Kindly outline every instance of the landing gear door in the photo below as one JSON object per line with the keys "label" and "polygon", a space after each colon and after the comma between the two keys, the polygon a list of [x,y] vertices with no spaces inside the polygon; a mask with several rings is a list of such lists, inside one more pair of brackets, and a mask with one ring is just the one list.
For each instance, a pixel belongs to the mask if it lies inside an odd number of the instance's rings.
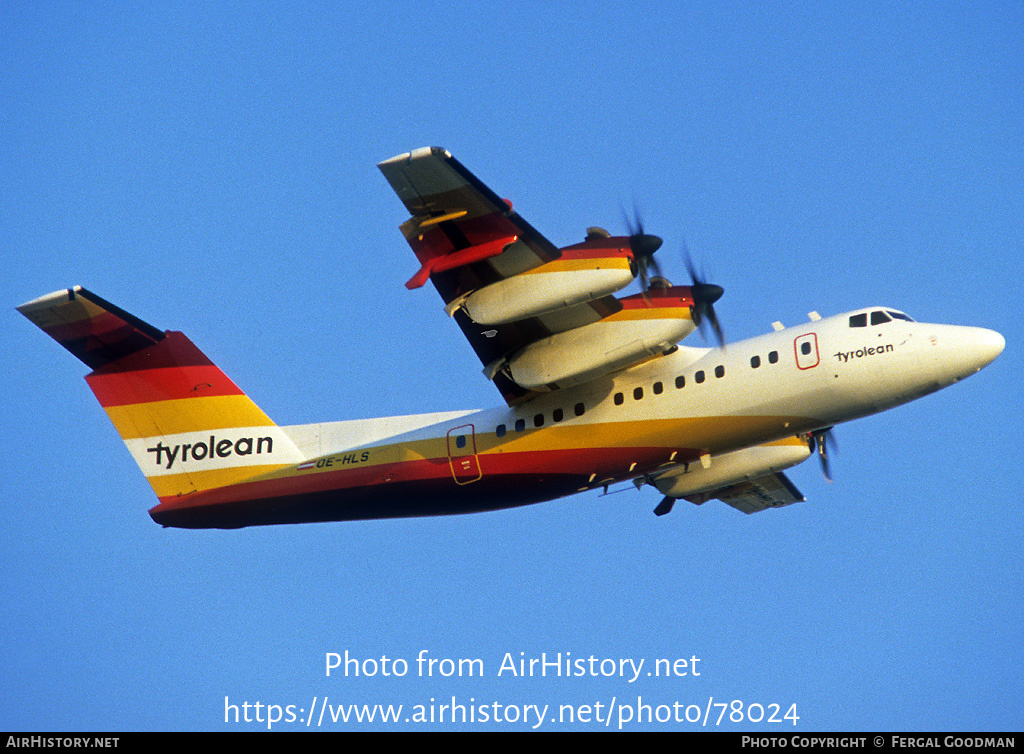
{"label": "landing gear door", "polygon": [[818,350],[817,338],[815,333],[810,333],[801,336],[795,339],[794,344],[796,362],[799,369],[804,370],[816,367],[820,362],[820,358]]}
{"label": "landing gear door", "polygon": [[464,485],[477,481],[483,476],[477,453],[474,426],[470,424],[455,427],[447,432],[447,449],[451,471],[456,484]]}

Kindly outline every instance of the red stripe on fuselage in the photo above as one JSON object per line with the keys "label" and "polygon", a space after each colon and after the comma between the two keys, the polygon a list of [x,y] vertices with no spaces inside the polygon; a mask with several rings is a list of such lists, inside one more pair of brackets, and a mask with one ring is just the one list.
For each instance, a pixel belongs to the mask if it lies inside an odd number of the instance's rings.
{"label": "red stripe on fuselage", "polygon": [[[639,448],[597,448],[479,454],[482,479],[466,484],[456,484],[447,457],[292,475],[237,484],[182,497],[166,497],[149,512],[157,523],[188,528],[249,526],[261,523],[296,523],[306,521],[342,520],[475,512],[526,505],[563,496],[586,486],[625,480],[651,470],[668,461],[674,450],[662,447]],[[676,449],[675,463],[695,460],[698,451]],[[418,510],[416,500],[427,493],[438,496]],[[316,512],[301,512],[315,501]],[[272,511],[272,521],[265,518]]]}

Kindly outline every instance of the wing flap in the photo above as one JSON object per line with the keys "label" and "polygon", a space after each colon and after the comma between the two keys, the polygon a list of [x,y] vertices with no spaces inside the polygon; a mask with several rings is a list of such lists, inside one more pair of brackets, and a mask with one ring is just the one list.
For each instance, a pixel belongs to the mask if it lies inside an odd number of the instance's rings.
{"label": "wing flap", "polygon": [[431,278],[446,304],[463,294],[499,280],[528,271],[560,257],[560,250],[514,212],[510,204],[499,197],[441,147],[426,147],[382,161],[378,166],[412,217],[400,226],[422,267],[406,285],[411,288],[422,286]]}
{"label": "wing flap", "polygon": [[748,515],[772,508],[780,507],[799,502],[804,502],[805,498],[786,476],[781,471],[698,495],[685,497],[691,502],[700,504],[710,499],[718,499]]}

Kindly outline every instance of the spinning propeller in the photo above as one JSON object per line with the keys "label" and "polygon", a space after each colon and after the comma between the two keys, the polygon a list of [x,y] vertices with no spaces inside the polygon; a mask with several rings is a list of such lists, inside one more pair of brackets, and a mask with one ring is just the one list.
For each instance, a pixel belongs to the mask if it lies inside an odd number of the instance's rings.
{"label": "spinning propeller", "polygon": [[707,338],[705,327],[709,323],[720,346],[724,347],[725,339],[723,331],[713,307],[714,303],[723,295],[724,291],[722,287],[706,282],[696,270],[687,245],[684,240],[683,247],[687,269],[691,278],[691,291],[694,302],[692,310],[694,322],[700,330],[703,337]]}
{"label": "spinning propeller", "polygon": [[[693,320],[705,339],[707,339],[706,325],[710,325],[719,346],[725,346],[724,333],[714,309],[713,305],[725,293],[722,287],[708,282],[697,272],[687,245],[684,239],[683,250],[687,269],[691,279],[691,291],[694,302],[692,309]],[[629,236],[629,243],[638,267],[641,290],[645,293],[661,279],[662,284],[667,284],[662,275],[660,267],[653,254],[661,247],[663,242],[660,237],[645,233],[642,220],[635,206],[632,217],[623,212]]]}
{"label": "spinning propeller", "polygon": [[652,278],[661,276],[660,267],[653,255],[661,246],[663,242],[661,237],[644,233],[643,223],[635,207],[632,219],[624,214],[629,237],[630,247],[637,263],[642,291],[649,290]]}
{"label": "spinning propeller", "polygon": [[832,430],[832,426],[824,429],[814,431],[807,435],[808,445],[812,453],[817,451],[821,465],[823,475],[827,481],[832,482],[830,467],[829,452],[833,453],[838,452],[838,445]]}

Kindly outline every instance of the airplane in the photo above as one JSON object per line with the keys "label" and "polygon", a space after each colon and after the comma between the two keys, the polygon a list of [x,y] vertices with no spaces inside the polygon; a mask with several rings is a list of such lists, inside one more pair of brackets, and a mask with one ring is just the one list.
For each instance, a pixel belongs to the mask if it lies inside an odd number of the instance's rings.
{"label": "airplane", "polygon": [[[505,401],[500,407],[279,427],[182,333],[158,329],[79,286],[45,295],[17,308],[93,371],[85,378],[160,501],[149,512],[155,522],[167,527],[218,528],[472,513],[534,504],[620,483],[654,486],[664,497],[653,512],[664,516],[680,498],[699,505],[716,498],[747,515],[805,500],[783,471],[817,454],[827,477],[833,426],[892,408],[953,384],[985,367],[1006,345],[1000,333],[982,328],[917,322],[899,309],[878,305],[824,318],[812,312],[807,323],[727,344],[714,307],[724,289],[700,278],[689,259],[690,285],[667,283],[654,256],[663,242],[628,217],[628,235],[616,236],[592,226],[583,242],[558,249],[443,148],[425,147],[382,161],[378,166],[411,216],[399,227],[421,265],[405,286],[415,290],[430,280]],[[679,344],[697,329],[718,342],[700,347]],[[613,295],[637,281],[640,293]]]}

